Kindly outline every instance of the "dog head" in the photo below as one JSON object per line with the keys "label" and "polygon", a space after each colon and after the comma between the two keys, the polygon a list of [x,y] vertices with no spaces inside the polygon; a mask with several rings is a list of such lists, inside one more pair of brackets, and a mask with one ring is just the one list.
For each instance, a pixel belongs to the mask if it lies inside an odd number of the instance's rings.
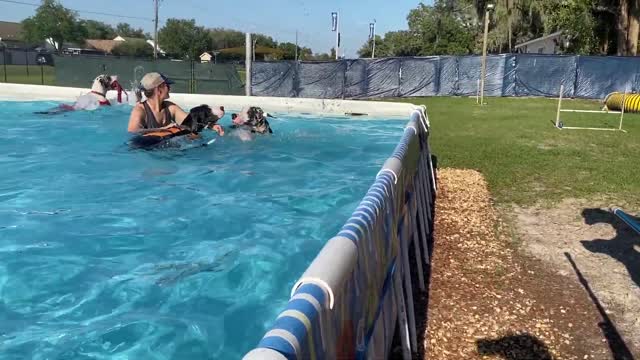
{"label": "dog head", "polygon": [[198,133],[208,127],[215,125],[220,118],[224,116],[224,107],[220,107],[216,109],[213,109],[207,105],[203,104],[203,105],[198,106],[191,109],[187,118],[183,121],[182,126],[186,128],[195,133]]}
{"label": "dog head", "polygon": [[94,78],[91,90],[99,93],[105,95],[108,90],[112,89],[116,89],[118,84],[117,80],[117,76],[113,76],[102,74]]}
{"label": "dog head", "polygon": [[268,114],[263,111],[260,107],[256,107],[252,106],[244,109],[241,113],[232,115],[232,119],[234,124],[241,126],[245,126],[249,128],[251,132],[263,134],[273,132],[267,119]]}

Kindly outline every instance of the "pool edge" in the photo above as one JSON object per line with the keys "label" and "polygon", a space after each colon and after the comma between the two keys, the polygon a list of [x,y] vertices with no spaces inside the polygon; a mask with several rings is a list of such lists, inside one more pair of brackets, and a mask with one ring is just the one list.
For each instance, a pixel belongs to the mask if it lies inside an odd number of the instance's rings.
{"label": "pool edge", "polygon": [[[310,113],[321,116],[343,116],[367,119],[368,118],[389,118],[406,120],[415,110],[419,110],[422,107],[409,103],[388,102],[380,101],[341,100],[268,97],[192,94],[176,93],[171,95],[171,99],[179,105],[186,108],[197,106],[201,104],[216,105],[222,105],[226,107],[239,109],[248,106],[259,106],[271,113]],[[88,93],[91,89],[40,85],[32,85],[5,83],[0,89],[0,101],[74,101],[81,95]],[[109,91],[108,98],[115,98],[115,91]]]}

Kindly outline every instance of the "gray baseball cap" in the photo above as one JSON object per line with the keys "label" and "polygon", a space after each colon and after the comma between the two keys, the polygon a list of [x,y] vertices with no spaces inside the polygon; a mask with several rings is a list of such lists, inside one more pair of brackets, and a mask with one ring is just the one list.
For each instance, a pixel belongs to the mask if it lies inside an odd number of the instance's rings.
{"label": "gray baseball cap", "polygon": [[174,83],[174,82],[161,73],[156,72],[147,73],[141,80],[140,83],[141,88],[145,90],[150,90],[154,89],[160,85],[164,83],[169,85]]}

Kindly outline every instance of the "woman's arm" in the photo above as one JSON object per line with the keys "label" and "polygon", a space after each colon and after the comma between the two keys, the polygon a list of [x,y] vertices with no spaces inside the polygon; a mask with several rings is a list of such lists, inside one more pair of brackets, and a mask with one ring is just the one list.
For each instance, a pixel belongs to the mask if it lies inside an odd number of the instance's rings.
{"label": "woman's arm", "polygon": [[169,102],[169,104],[168,108],[172,116],[171,116],[178,125],[181,125],[188,115],[184,110],[177,105]]}
{"label": "woman's arm", "polygon": [[128,132],[133,133],[138,133],[139,131],[144,129],[144,119],[145,115],[143,110],[137,106],[133,108],[131,113],[128,125]]}

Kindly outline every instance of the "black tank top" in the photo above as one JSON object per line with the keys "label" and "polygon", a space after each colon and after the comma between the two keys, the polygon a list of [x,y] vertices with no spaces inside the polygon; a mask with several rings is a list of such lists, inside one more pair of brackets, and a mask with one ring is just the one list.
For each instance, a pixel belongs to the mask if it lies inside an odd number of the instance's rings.
{"label": "black tank top", "polygon": [[167,105],[164,101],[161,107],[161,111],[164,110],[165,120],[166,124],[164,125],[159,124],[153,112],[150,107],[147,103],[147,101],[142,102],[145,112],[145,117],[143,125],[143,128],[148,129],[155,128],[159,128],[167,125],[172,123],[171,115]]}

